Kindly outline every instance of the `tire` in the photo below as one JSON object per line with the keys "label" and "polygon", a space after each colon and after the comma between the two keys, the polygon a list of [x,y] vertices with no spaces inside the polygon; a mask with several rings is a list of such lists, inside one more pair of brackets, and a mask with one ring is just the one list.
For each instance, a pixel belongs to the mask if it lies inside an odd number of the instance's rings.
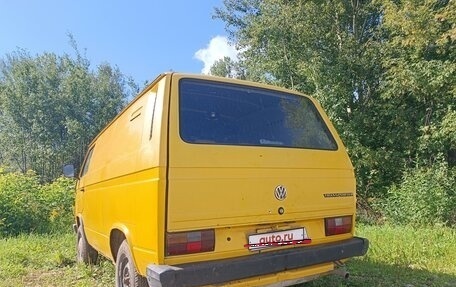
{"label": "tire", "polygon": [[116,270],[115,274],[116,278],[116,287],[149,287],[146,278],[142,277],[136,270],[134,263],[127,241],[123,240],[118,250],[116,261]]}
{"label": "tire", "polygon": [[98,253],[88,242],[85,236],[85,235],[82,224],[78,227],[77,234],[77,262],[84,263],[84,264],[93,265],[97,263],[98,257]]}

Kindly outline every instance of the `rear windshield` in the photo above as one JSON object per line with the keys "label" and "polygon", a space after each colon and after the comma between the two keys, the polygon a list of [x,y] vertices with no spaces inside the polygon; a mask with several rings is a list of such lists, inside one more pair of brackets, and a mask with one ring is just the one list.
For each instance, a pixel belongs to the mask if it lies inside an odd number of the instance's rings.
{"label": "rear windshield", "polygon": [[246,86],[191,79],[181,79],[179,84],[180,88],[179,100],[180,110],[180,136],[185,142],[192,143],[231,145],[262,146],[270,146],[300,148],[330,150],[336,150],[337,146],[335,141],[314,105],[308,98],[296,95]]}

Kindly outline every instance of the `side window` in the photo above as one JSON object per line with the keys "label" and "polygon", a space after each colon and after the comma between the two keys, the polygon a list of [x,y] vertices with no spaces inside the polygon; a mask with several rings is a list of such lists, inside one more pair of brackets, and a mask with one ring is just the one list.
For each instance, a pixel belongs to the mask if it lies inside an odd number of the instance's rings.
{"label": "side window", "polygon": [[89,151],[87,155],[86,159],[83,166],[82,172],[80,176],[80,177],[84,176],[87,172],[89,168],[91,160],[92,155],[93,153],[94,147],[92,147]]}

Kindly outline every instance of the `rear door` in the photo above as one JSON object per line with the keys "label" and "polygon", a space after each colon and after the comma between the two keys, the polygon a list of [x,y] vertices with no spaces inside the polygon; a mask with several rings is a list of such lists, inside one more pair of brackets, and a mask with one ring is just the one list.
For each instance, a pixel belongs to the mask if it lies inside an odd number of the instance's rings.
{"label": "rear door", "polygon": [[[309,98],[282,90],[272,90],[265,86],[251,86],[239,81],[222,80],[215,82],[203,77],[198,79],[173,75],[170,111],[168,191],[167,212],[167,233],[200,230],[215,230],[215,251],[186,257],[168,256],[168,262],[172,264],[252,254],[256,249],[251,247],[262,237],[256,234],[267,234],[260,240],[269,240],[274,236],[281,236],[287,239],[312,239],[305,243],[316,244],[353,236],[349,234],[330,238],[325,236],[324,218],[355,214],[355,184],[353,170],[342,143],[325,115],[319,111],[318,104]],[[267,248],[292,248],[271,245]]]}

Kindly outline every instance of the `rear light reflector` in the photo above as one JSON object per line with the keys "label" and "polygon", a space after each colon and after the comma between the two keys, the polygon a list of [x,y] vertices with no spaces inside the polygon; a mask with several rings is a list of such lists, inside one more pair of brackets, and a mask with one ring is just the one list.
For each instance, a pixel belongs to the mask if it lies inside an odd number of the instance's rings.
{"label": "rear light reflector", "polygon": [[352,216],[344,216],[342,217],[325,218],[325,232],[326,236],[336,235],[339,234],[350,233],[352,230]]}
{"label": "rear light reflector", "polygon": [[215,243],[215,233],[213,229],[210,230],[207,230],[186,232],[166,233],[166,253],[169,257],[169,255],[179,255],[196,253],[214,251]]}

